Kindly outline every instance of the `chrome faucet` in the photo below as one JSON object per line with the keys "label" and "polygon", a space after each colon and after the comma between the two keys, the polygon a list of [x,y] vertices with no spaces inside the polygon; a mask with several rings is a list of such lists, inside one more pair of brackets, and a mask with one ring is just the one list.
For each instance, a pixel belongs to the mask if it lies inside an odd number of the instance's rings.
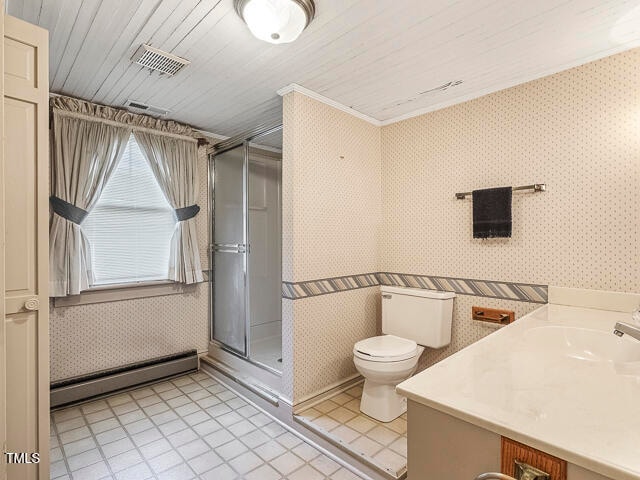
{"label": "chrome faucet", "polygon": [[635,339],[640,341],[640,327],[637,327],[628,323],[622,322],[616,322],[613,333],[621,338],[625,334],[627,334]]}
{"label": "chrome faucet", "polygon": [[632,319],[635,324],[628,323],[624,322],[616,322],[613,333],[621,338],[625,333],[639,341],[640,341],[640,322],[637,321],[640,317],[640,307],[632,313]]}

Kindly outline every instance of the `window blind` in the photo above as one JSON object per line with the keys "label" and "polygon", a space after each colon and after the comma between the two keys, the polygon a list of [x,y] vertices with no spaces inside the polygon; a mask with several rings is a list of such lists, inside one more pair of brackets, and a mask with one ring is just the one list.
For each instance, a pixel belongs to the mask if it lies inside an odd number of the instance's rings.
{"label": "window blind", "polygon": [[128,283],[168,279],[170,241],[177,222],[174,211],[168,203],[137,143],[132,134],[124,153],[95,207],[86,218],[82,226],[91,244],[93,267],[97,285]]}

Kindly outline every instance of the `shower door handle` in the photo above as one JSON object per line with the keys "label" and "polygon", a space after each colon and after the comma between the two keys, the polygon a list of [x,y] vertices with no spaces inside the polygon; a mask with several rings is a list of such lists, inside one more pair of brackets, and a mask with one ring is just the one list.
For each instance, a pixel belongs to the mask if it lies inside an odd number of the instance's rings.
{"label": "shower door handle", "polygon": [[247,253],[247,248],[246,244],[239,244],[221,243],[217,243],[212,246],[212,250],[215,252],[224,253]]}

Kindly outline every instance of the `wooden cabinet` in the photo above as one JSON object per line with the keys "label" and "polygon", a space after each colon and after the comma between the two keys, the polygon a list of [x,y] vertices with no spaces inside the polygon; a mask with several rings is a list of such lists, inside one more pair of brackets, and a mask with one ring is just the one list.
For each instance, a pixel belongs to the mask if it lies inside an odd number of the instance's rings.
{"label": "wooden cabinet", "polygon": [[441,480],[474,480],[478,474],[489,472],[501,472],[511,475],[516,474],[512,468],[514,458],[530,464],[552,474],[551,480],[613,480],[573,464],[566,462],[477,426],[416,402],[409,400],[408,405],[408,479]]}
{"label": "wooden cabinet", "polygon": [[[4,58],[3,145],[2,211],[3,235],[1,244],[4,270],[2,290],[4,307],[1,339],[2,351],[2,414],[5,452],[39,453],[40,463],[7,463],[7,457],[3,454],[2,479],[49,479],[49,388],[48,303],[48,196],[49,186],[48,163],[48,34],[45,30],[9,16],[4,16],[3,54]],[[31,462],[34,458],[27,455],[26,459]]]}

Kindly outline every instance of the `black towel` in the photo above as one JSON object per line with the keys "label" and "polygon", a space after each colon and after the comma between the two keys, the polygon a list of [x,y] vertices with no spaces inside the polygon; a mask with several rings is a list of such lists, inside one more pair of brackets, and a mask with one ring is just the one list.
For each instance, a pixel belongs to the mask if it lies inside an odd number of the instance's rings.
{"label": "black towel", "polygon": [[472,191],[473,205],[473,238],[494,238],[498,237],[507,238],[511,238],[512,228],[512,187],[500,187]]}

